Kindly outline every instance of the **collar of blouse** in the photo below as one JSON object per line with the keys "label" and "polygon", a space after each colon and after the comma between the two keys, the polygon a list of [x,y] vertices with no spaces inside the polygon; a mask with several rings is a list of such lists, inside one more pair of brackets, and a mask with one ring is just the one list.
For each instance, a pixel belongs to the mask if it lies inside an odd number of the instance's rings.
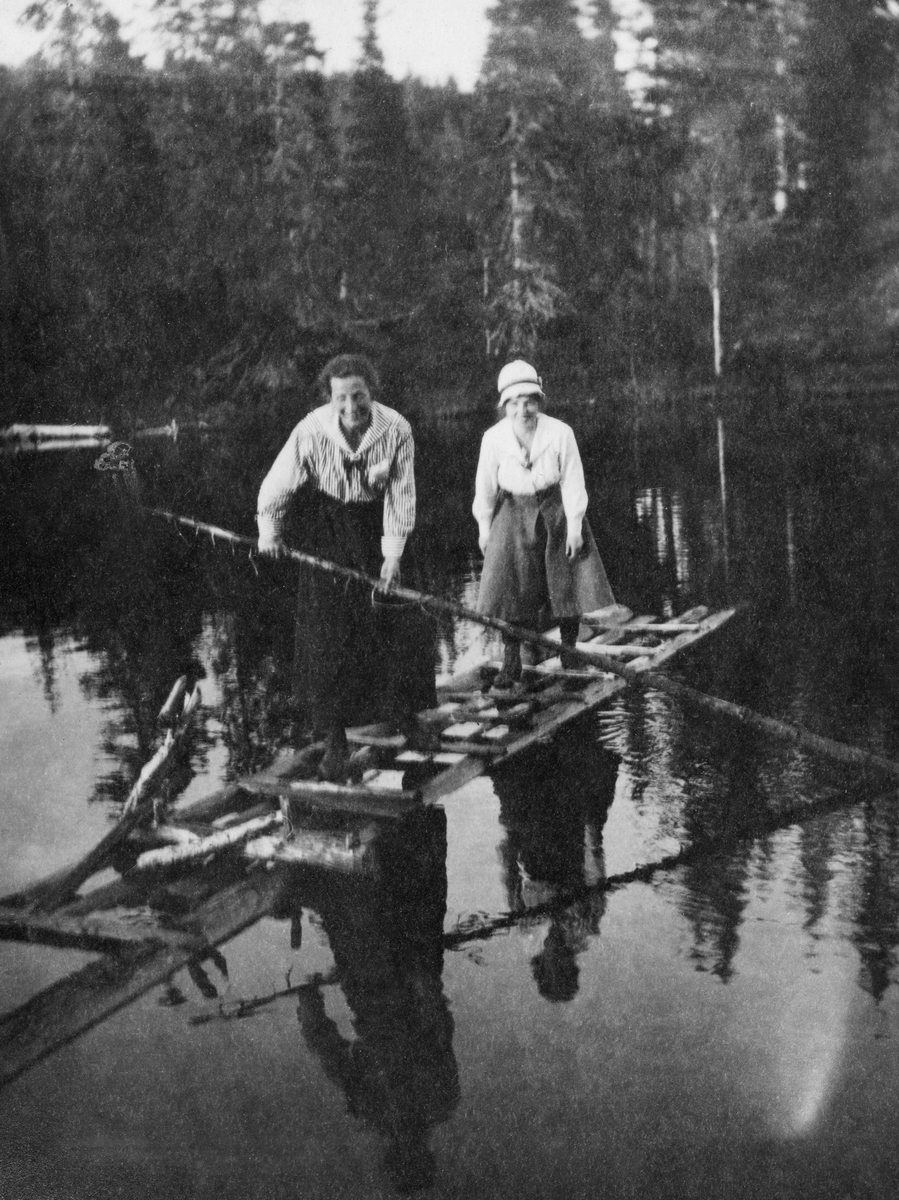
{"label": "collar of blouse", "polygon": [[355,450],[349,444],[340,425],[339,414],[329,406],[325,407],[322,423],[324,431],[337,445],[344,455],[354,462],[358,461],[366,451],[383,436],[389,425],[379,404],[373,400],[371,408],[371,417],[370,422]]}
{"label": "collar of blouse", "polygon": [[506,451],[514,456],[526,467],[534,461],[549,448],[549,426],[544,414],[538,413],[536,427],[532,444],[529,450],[518,440],[511,420],[504,419],[502,423],[504,427],[504,444]]}

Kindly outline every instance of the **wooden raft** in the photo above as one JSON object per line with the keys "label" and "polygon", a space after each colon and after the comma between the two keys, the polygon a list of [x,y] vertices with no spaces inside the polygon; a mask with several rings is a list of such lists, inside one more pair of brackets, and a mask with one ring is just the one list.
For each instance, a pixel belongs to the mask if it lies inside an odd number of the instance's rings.
{"label": "wooden raft", "polygon": [[[379,830],[398,821],[407,821],[476,777],[512,760],[627,687],[627,681],[594,668],[563,671],[556,657],[524,671],[522,683],[506,693],[489,690],[496,666],[486,664],[439,686],[437,708],[419,715],[423,736],[418,747],[373,726],[348,731],[359,777],[348,785],[321,783],[309,778],[318,746],[284,756],[267,771],[238,781],[198,801],[176,807],[153,830],[133,829],[129,834],[134,866],[113,882],[64,900],[56,880],[0,902],[0,937],[91,951],[102,957],[0,1018],[0,1086],[178,971],[217,955],[215,948],[268,913],[284,886],[283,868],[334,871],[377,879]],[[672,620],[630,616],[616,624],[584,619],[578,649],[623,657],[635,672],[654,669],[728,622],[734,609],[711,614],[697,607]],[[161,855],[159,868],[137,869],[143,855]],[[168,843],[172,852],[166,868],[164,846]]]}

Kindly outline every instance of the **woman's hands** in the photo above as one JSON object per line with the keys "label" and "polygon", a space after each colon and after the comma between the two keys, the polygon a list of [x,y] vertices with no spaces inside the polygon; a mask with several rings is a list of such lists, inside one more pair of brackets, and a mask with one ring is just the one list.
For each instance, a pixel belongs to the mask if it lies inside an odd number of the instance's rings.
{"label": "woman's hands", "polygon": [[395,586],[398,586],[400,582],[400,559],[392,557],[385,557],[382,566],[380,574],[380,579],[384,589],[388,591]]}
{"label": "woman's hands", "polygon": [[279,535],[260,535],[258,543],[258,552],[266,557],[277,558],[283,557],[286,553],[287,549],[286,545],[282,540]]}
{"label": "woman's hands", "polygon": [[566,556],[569,561],[573,561],[581,554],[584,543],[581,529],[576,532],[569,530],[566,542]]}

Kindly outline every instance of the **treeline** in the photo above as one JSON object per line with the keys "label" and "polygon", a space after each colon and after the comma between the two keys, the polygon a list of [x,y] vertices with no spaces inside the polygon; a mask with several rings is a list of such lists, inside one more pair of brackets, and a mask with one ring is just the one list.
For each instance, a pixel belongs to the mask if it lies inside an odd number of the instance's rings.
{"label": "treeline", "polygon": [[779,386],[793,373],[890,370],[899,305],[899,112],[895,90],[899,20],[875,0],[653,0],[641,48],[642,78],[626,79],[613,62],[618,18],[609,0],[591,0],[583,14],[568,0],[496,0],[482,73],[473,93],[388,76],[378,43],[377,0],[361,0],[359,64],[348,74],[326,77],[310,26],[262,20],[257,0],[156,3],[168,55],[164,69],[150,70],[134,57],[99,0],[38,0],[29,14],[48,34],[45,54],[0,76],[0,419],[102,418],[119,422],[174,411],[270,411],[333,350],[353,345],[379,354],[390,386],[450,405],[467,396],[477,402],[503,355],[534,355],[555,379],[577,381],[588,397],[610,380],[702,383],[730,377]]}

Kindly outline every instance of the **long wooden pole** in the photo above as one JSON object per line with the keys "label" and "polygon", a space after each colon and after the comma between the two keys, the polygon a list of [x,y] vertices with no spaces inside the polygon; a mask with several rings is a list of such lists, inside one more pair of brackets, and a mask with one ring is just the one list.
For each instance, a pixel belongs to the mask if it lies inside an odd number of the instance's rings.
{"label": "long wooden pole", "polygon": [[[577,661],[600,668],[633,684],[638,683],[666,693],[683,702],[735,720],[748,727],[844,763],[878,770],[899,779],[899,763],[872,752],[818,735],[804,728],[762,715],[749,708],[699,691],[643,666],[623,663],[596,650],[566,647],[566,653]],[[498,618],[479,613],[453,601],[395,585],[390,594],[416,602],[427,608],[457,616],[497,630],[523,642],[544,647],[557,652],[562,648],[559,641]],[[153,515],[209,535],[213,539],[254,548],[257,543],[255,539],[161,509],[149,509]],[[380,581],[357,569],[334,563],[285,546],[284,556],[296,562],[356,580],[376,589],[383,588]]]}

